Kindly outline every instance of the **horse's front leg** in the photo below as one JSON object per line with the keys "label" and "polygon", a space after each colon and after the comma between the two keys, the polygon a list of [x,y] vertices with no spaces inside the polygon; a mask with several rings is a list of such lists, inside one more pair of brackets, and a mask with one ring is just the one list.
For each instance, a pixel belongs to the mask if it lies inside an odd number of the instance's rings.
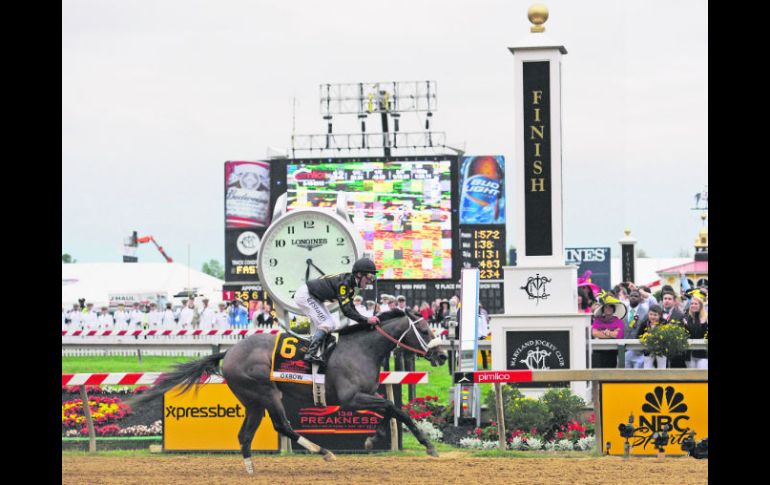
{"label": "horse's front leg", "polygon": [[377,426],[375,435],[367,438],[365,442],[365,450],[372,450],[377,442],[386,436],[386,430],[390,425],[390,421],[392,417],[387,410],[382,413],[383,418],[381,422]]}
{"label": "horse's front leg", "polygon": [[391,401],[370,393],[357,392],[352,399],[342,404],[345,409],[356,410],[362,409],[379,410],[387,418],[394,417],[401,423],[405,424],[420,443],[426,447],[426,453],[437,458],[438,455],[431,442],[427,439],[408,414],[404,411],[400,409]]}

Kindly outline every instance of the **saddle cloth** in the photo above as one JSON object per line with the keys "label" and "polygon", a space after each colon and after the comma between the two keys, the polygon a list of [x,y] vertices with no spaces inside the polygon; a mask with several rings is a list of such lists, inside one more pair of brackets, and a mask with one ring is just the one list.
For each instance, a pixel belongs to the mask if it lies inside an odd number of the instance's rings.
{"label": "saddle cloth", "polygon": [[[313,380],[311,364],[303,360],[309,345],[309,341],[295,337],[285,333],[281,332],[277,336],[274,348],[270,378],[271,381],[286,382],[305,384],[312,384]],[[323,385],[324,381],[323,370],[320,370],[316,382]],[[329,348],[324,352],[328,355]]]}

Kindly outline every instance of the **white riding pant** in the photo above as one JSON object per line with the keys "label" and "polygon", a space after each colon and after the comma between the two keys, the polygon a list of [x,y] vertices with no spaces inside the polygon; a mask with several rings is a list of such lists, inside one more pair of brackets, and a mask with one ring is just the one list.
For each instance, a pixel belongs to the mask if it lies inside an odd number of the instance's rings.
{"label": "white riding pant", "polygon": [[294,300],[297,305],[308,318],[310,318],[311,334],[315,333],[316,329],[320,329],[327,333],[338,330],[348,325],[341,324],[339,320],[329,312],[325,305],[310,294],[306,285],[302,285],[295,293]]}

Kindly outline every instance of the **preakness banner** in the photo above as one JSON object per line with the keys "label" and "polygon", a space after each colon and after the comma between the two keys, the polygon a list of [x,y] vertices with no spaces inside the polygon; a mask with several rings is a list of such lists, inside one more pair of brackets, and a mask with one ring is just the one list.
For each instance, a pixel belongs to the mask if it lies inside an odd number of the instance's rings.
{"label": "preakness banner", "polygon": [[[199,385],[197,395],[194,390],[178,396],[179,386],[164,394],[163,413],[163,450],[168,451],[221,451],[240,450],[237,436],[245,416],[245,408],[232,393],[226,384],[205,384]],[[317,407],[313,405],[311,386],[307,384],[307,399],[284,400],[286,415],[295,431],[317,444],[333,451],[363,451],[366,438],[374,436],[377,427],[383,419],[382,415],[371,410],[344,411],[338,406]],[[252,451],[279,451],[279,437],[272,424],[269,414],[266,412],[252,442]],[[374,450],[390,450],[390,427],[388,426],[384,437],[375,444]],[[394,386],[396,401],[400,405],[400,386]]]}
{"label": "preakness banner", "polygon": [[669,444],[664,448],[667,455],[684,455],[681,446],[683,440],[688,437],[690,432],[695,432],[696,442],[708,437],[708,383],[665,382],[667,383],[605,383],[601,385],[602,423],[603,436],[601,440],[602,452],[606,452],[606,443],[610,442],[610,454],[623,455],[625,439],[620,435],[619,424],[628,424],[630,416],[633,416],[634,435],[629,440],[632,455],[653,455],[658,454],[651,435],[665,426],[669,426]]}
{"label": "preakness banner", "polygon": [[[194,391],[179,395],[180,387],[176,387],[164,394],[163,411],[163,450],[168,451],[239,451],[240,447],[237,436],[245,417],[245,408],[232,393],[226,384],[203,384],[198,387],[197,395]],[[277,451],[279,447],[278,434],[274,429],[268,413],[266,412],[252,442],[252,451]]]}

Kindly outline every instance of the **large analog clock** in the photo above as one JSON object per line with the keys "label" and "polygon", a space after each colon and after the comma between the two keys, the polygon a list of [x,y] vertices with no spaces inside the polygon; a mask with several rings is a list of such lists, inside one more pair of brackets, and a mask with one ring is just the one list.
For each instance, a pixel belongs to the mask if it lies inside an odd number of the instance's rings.
{"label": "large analog clock", "polygon": [[344,218],[334,212],[315,208],[302,208],[286,213],[274,219],[263,236],[258,261],[258,271],[260,282],[276,304],[295,313],[302,313],[293,300],[296,290],[308,280],[339,273],[349,272],[353,264],[362,252],[362,246],[357,229]]}

